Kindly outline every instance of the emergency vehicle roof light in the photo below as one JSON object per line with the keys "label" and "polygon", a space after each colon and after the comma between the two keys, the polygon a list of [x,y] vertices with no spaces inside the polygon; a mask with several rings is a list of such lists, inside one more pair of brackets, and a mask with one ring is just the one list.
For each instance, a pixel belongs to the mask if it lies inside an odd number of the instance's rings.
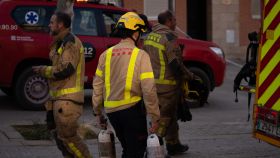
{"label": "emergency vehicle roof light", "polygon": [[82,2],[95,3],[99,3],[101,1],[99,0],[75,0],[78,2]]}

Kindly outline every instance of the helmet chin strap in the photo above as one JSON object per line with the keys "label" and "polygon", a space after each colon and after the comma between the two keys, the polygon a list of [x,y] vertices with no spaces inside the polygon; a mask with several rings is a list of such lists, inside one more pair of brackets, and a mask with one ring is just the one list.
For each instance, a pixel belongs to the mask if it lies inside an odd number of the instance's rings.
{"label": "helmet chin strap", "polygon": [[139,34],[137,38],[135,39],[134,40],[133,36],[128,37],[131,38],[134,42],[136,47],[137,45],[137,44],[141,35],[141,32],[139,30]]}

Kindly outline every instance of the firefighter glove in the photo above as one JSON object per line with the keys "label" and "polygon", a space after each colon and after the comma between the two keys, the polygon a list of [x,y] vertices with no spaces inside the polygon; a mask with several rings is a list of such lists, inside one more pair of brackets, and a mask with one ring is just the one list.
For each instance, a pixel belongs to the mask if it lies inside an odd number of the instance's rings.
{"label": "firefighter glove", "polygon": [[32,66],[32,68],[33,72],[34,72],[41,75],[44,74],[44,67],[46,66],[41,65],[39,66]]}
{"label": "firefighter glove", "polygon": [[187,101],[185,99],[181,99],[181,103],[179,105],[178,103],[177,114],[177,119],[183,121],[181,122],[191,121],[192,119],[192,115],[190,111],[190,108]]}
{"label": "firefighter glove", "polygon": [[150,122],[150,126],[149,131],[151,133],[156,133],[159,127],[159,121],[152,121],[154,122]]}
{"label": "firefighter glove", "polygon": [[103,116],[105,115],[100,114],[102,115],[97,115],[96,118],[97,125],[98,125],[100,129],[107,129],[107,119]]}

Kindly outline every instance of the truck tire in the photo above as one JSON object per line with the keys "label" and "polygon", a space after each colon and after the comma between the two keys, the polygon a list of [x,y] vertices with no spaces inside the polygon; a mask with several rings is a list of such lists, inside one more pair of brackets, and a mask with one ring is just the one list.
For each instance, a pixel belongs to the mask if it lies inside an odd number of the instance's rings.
{"label": "truck tire", "polygon": [[0,88],[2,92],[8,96],[13,96],[13,89],[11,88],[6,87],[2,87]]}
{"label": "truck tire", "polygon": [[16,81],[14,92],[16,99],[20,106],[27,110],[43,110],[44,108],[44,104],[47,100],[49,97],[49,88],[47,80],[39,75],[34,73],[31,68],[32,67],[29,67],[24,70],[19,76]]}
{"label": "truck tire", "polygon": [[[199,94],[199,99],[197,101],[197,105],[201,107],[207,102],[210,91],[210,87],[211,83],[209,78],[205,71],[202,70],[202,69],[195,67],[189,67],[188,69],[192,72],[202,80],[205,88],[203,90],[199,90],[198,92]],[[191,87],[191,86],[190,84],[190,89],[194,88],[195,91],[195,87]]]}

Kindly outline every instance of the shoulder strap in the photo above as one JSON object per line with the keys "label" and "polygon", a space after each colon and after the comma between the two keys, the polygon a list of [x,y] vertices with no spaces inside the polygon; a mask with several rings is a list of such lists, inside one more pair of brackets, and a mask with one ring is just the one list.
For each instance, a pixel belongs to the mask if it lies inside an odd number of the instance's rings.
{"label": "shoulder strap", "polygon": [[68,33],[64,38],[62,42],[62,46],[63,46],[67,45],[65,44],[69,42],[75,43],[75,37],[72,33]]}

